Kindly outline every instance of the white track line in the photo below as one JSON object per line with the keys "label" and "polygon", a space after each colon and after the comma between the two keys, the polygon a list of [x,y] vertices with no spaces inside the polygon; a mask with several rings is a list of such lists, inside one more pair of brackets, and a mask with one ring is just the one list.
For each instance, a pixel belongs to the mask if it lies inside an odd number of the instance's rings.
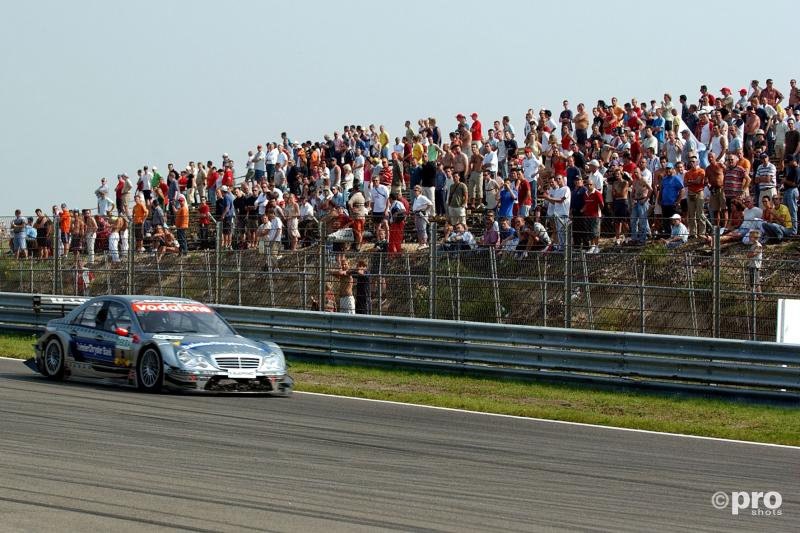
{"label": "white track line", "polygon": [[294,394],[298,394],[338,398],[371,402],[390,404],[394,405],[438,410],[515,419],[538,422],[595,428],[607,430],[622,431],[658,435],[733,443],[800,450],[800,446],[796,446],[729,439],[714,437],[691,435],[620,427],[599,425],[595,424],[556,420],[477,411],[462,409],[384,400],[319,393],[300,391],[295,391]]}
{"label": "white track line", "polygon": [[[619,427],[577,422],[556,420],[477,411],[462,409],[394,401],[320,393],[300,391],[295,391],[295,394],[336,398],[388,404],[400,406],[421,408],[462,413],[506,418],[537,422],[603,429],[606,430],[621,431],[666,436],[722,442],[800,450],[800,446],[796,446],[729,439],[714,437],[692,435]],[[25,363],[23,359],[0,356],[0,359],[18,361]]]}

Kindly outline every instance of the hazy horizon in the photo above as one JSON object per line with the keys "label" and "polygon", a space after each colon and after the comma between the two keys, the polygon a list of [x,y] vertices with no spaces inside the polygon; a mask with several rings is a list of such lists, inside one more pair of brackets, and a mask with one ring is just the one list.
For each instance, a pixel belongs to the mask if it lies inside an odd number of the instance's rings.
{"label": "hazy horizon", "polygon": [[[560,110],[562,99],[593,105],[598,99],[659,100],[665,91],[696,101],[702,83],[716,94],[723,85],[738,91],[752,80],[771,77],[786,96],[789,88],[790,38],[796,35],[787,15],[794,4],[779,0],[760,12],[743,3],[695,3],[679,0],[667,15],[659,4],[613,1],[602,5],[581,1],[569,6],[535,5],[520,1],[491,6],[470,0],[454,5],[414,1],[395,6],[364,2],[279,4],[245,1],[230,7],[203,1],[141,2],[126,5],[84,0],[67,4],[51,1],[6,5],[7,30],[0,37],[5,53],[0,61],[8,79],[0,88],[4,109],[2,166],[9,174],[6,183],[29,185],[29,190],[14,186],[0,201],[0,217],[64,202],[73,207],[92,207],[99,178],[126,172],[135,180],[136,170],[147,163],[164,169],[169,161],[181,168],[190,160],[219,160],[223,151],[230,154],[242,174],[247,150],[287,133],[296,140],[316,140],[346,124],[384,124],[392,137],[400,135],[405,121],[433,115],[448,132],[457,113],[478,112],[486,125],[506,114],[519,129],[528,107]],[[772,38],[754,41],[769,52],[757,52],[744,22]],[[621,38],[609,39],[608,16],[615,17]]]}

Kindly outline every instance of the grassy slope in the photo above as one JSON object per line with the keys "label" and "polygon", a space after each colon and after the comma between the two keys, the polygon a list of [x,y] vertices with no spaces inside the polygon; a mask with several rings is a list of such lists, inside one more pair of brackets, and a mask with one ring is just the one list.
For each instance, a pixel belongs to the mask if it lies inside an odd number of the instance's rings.
{"label": "grassy slope", "polygon": [[[614,392],[574,386],[497,380],[482,378],[299,362],[291,362],[290,372],[297,381],[297,390],[396,401],[497,413],[613,426],[794,445],[800,445],[800,409],[712,399],[686,398],[635,392]],[[23,358],[32,357],[32,336],[0,335],[0,356]]]}

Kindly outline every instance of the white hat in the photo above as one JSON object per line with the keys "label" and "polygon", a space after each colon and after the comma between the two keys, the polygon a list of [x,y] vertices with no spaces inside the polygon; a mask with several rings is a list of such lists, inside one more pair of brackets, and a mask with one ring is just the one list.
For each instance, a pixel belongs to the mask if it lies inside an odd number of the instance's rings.
{"label": "white hat", "polygon": [[230,155],[227,153],[223,153],[222,156],[224,158],[226,158]]}
{"label": "white hat", "polygon": [[673,214],[670,218],[673,220],[679,220],[681,219],[681,215],[676,213],[677,214]]}
{"label": "white hat", "polygon": [[589,166],[594,166],[599,167],[600,165],[600,164],[595,158],[588,163]]}
{"label": "white hat", "polygon": [[228,186],[226,185],[222,185],[221,188],[222,191],[224,192],[228,192]]}

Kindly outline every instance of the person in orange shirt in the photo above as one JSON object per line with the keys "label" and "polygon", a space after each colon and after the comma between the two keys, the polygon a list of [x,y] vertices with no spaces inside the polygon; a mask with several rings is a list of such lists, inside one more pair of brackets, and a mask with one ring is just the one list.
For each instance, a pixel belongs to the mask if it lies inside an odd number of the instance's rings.
{"label": "person in orange shirt", "polygon": [[135,203],[132,212],[136,250],[139,252],[144,252],[143,241],[144,227],[143,229],[144,223],[148,216],[149,212],[144,202],[143,195],[137,194],[135,197]]}
{"label": "person in orange shirt", "polygon": [[692,153],[689,158],[689,168],[684,175],[684,184],[688,190],[688,227],[690,236],[705,238],[706,228],[706,219],[704,215],[704,188],[706,184],[706,180],[705,171],[698,166],[698,156]]}
{"label": "person in orange shirt", "polygon": [[71,216],[66,204],[62,202],[61,206],[61,210],[59,214],[60,244],[58,252],[60,257],[64,255],[65,251],[69,249],[71,233]]}
{"label": "person in orange shirt", "polygon": [[[745,175],[750,176],[752,165],[751,161],[745,157],[743,148],[739,148],[736,153],[738,158],[737,165],[741,167],[745,170]],[[749,191],[745,192],[749,195]]]}
{"label": "person in orange shirt", "polygon": [[177,238],[180,248],[180,253],[184,254],[188,253],[188,246],[186,234],[189,224],[189,213],[188,206],[184,195],[180,195],[178,208],[175,217],[175,225],[177,232]]}

